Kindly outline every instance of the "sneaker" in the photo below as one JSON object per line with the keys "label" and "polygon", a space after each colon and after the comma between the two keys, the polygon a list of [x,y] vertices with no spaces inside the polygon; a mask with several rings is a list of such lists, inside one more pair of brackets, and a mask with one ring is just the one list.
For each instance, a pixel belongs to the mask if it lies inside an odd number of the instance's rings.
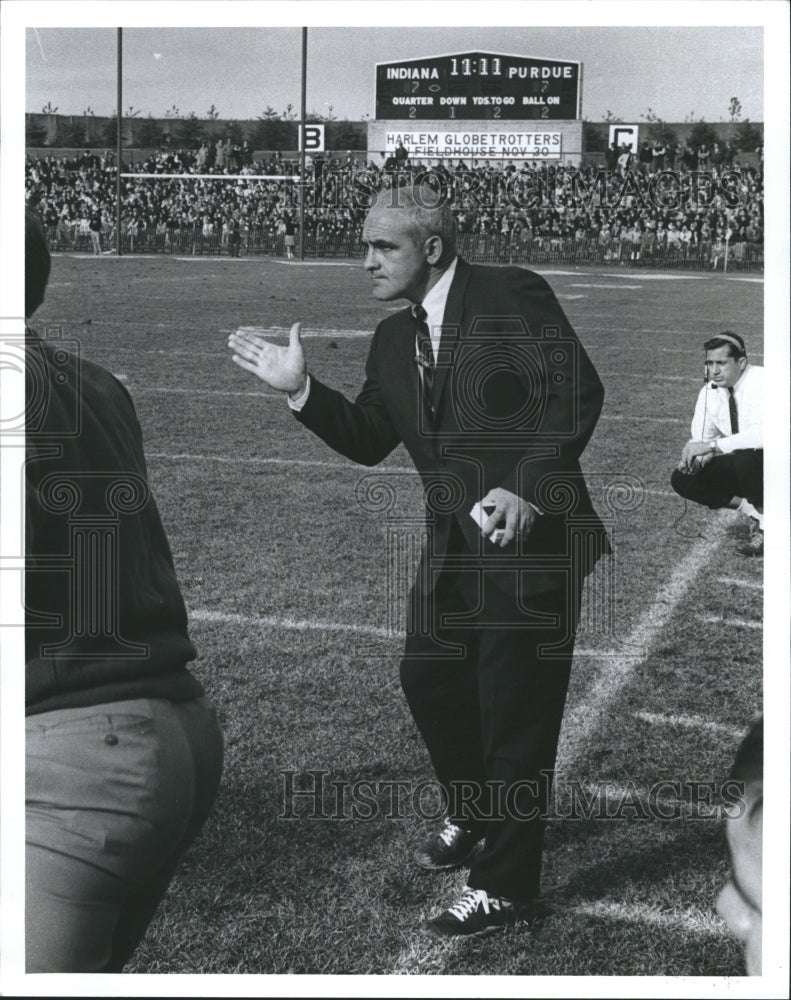
{"label": "sneaker", "polygon": [[747,541],[742,545],[738,546],[737,551],[742,555],[750,557],[762,557],[764,548],[764,532],[756,526],[752,531]]}
{"label": "sneaker", "polygon": [[428,870],[449,870],[461,867],[474,851],[477,844],[481,838],[479,834],[462,828],[452,823],[446,818],[440,831],[415,852],[414,859],[419,866]]}
{"label": "sneaker", "polygon": [[518,903],[499,897],[491,896],[484,890],[465,887],[464,893],[459,901],[441,914],[427,922],[426,927],[433,934],[444,937],[481,935],[509,927],[523,926],[527,928],[536,928],[544,915],[533,901]]}

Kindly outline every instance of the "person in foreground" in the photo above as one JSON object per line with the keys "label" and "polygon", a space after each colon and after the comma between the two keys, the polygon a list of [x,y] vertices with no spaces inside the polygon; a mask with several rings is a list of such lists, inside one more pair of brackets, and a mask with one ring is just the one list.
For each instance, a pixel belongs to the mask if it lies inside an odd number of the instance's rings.
{"label": "person in foreground", "polygon": [[427,924],[438,935],[468,935],[538,920],[544,820],[568,682],[583,580],[609,544],[581,476],[578,459],[593,432],[604,398],[600,380],[546,281],[525,269],[472,266],[457,256],[453,214],[431,189],[395,187],[379,193],[364,222],[365,267],[377,300],[407,299],[409,306],[381,321],[372,338],[362,389],[353,403],[307,371],[298,322],[292,328],[288,347],[275,345],[246,329],[229,338],[235,363],[287,394],[297,419],[341,454],[364,465],[376,465],[403,441],[423,481],[426,506],[425,542],[411,597],[400,676],[405,695],[447,799],[446,823],[414,856],[421,868],[437,871],[471,865],[463,897]]}
{"label": "person in foreground", "polygon": [[761,975],[762,967],[762,851],[763,829],[763,718],[754,723],[744,738],[737,752],[730,775],[730,780],[744,783],[743,799],[735,813],[726,820],[726,833],[730,862],[730,878],[717,899],[717,910],[728,927],[744,944],[747,975]]}
{"label": "person in foreground", "polygon": [[[26,336],[26,790],[25,927],[27,972],[120,972],[144,934],[184,852],[206,821],[219,785],[224,752],[216,714],[186,664],[197,655],[187,632],[187,617],[163,526],[148,484],[140,429],[130,395],[110,372],[66,349],[64,340],[40,338],[28,324]],[[26,211],[25,306],[28,320],[43,301],[51,263],[42,227],[33,211]]]}
{"label": "person in foreground", "polygon": [[705,342],[705,383],[699,393],[691,426],[691,440],[684,446],[678,467],[671,474],[671,485],[680,496],[713,509],[726,508],[738,510],[751,518],[751,536],[739,550],[743,555],[762,556],[763,550],[763,368],[749,364],[743,339],[737,334],[725,331]]}

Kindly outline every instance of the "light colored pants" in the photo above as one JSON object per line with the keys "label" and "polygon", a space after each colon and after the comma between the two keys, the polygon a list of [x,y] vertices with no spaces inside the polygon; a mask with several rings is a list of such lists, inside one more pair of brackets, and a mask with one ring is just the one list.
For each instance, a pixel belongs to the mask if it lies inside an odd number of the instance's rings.
{"label": "light colored pants", "polygon": [[26,972],[120,972],[145,932],[181,858],[207,818],[216,794],[222,769],[223,744],[214,709],[205,697],[177,704],[163,699],[136,699],[83,708],[46,712],[26,719]]}

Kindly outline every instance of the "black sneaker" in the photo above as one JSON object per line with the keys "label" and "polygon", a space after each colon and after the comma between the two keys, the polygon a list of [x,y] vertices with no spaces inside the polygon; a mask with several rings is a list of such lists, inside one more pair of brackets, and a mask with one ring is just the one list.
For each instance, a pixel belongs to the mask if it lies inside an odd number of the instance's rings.
{"label": "black sneaker", "polygon": [[455,825],[446,818],[440,831],[415,852],[414,859],[419,866],[428,870],[449,870],[459,868],[469,859],[481,837],[478,833],[472,832]]}
{"label": "black sneaker", "polygon": [[465,887],[464,893],[459,901],[441,914],[427,922],[426,928],[435,935],[446,937],[451,936],[469,936],[486,934],[509,927],[522,926],[526,928],[535,928],[546,915],[534,902],[518,903],[499,897],[488,895],[487,891]]}

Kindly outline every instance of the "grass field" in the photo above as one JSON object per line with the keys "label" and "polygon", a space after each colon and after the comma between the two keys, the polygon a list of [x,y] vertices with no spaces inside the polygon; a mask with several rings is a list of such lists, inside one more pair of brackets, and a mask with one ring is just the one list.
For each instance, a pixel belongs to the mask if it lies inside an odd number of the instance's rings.
{"label": "grass field", "polygon": [[[553,913],[541,931],[447,943],[430,938],[418,925],[457,897],[465,874],[426,875],[411,865],[410,851],[433,826],[406,803],[400,818],[389,816],[393,781],[417,783],[431,776],[430,764],[401,694],[397,671],[401,636],[391,631],[386,582],[388,520],[361,507],[354,491],[369,471],[342,460],[296,423],[283,400],[231,363],[226,332],[244,324],[264,327],[283,335],[293,321],[302,319],[310,368],[349,395],[360,385],[370,333],[389,305],[373,301],[359,265],[246,260],[59,257],[37,328],[54,325],[122,379],[134,398],[145,437],[151,480],[169,535],[200,657],[194,668],[219,710],[226,737],[226,775],[213,816],[183,865],[132,964],[134,972],[741,976],[741,952],[712,910],[727,869],[717,795],[690,783],[722,783],[743,730],[761,707],[762,563],[734,553],[748,529],[735,515],[688,508],[670,491],[669,476],[685,440],[702,370],[702,341],[725,327],[744,334],[753,362],[763,364],[761,280],[587,269],[545,272],[606,385],[605,410],[583,460],[598,510],[610,520],[616,555],[589,583],[558,760],[558,819],[548,823],[543,893]],[[400,449],[379,469],[398,490],[394,519],[420,515],[422,491]],[[380,782],[372,817],[335,819],[338,782]],[[310,799],[297,800],[294,818],[282,818],[287,771],[301,790],[313,787],[312,771],[326,772],[321,818],[309,818]],[[624,476],[639,487],[633,501],[612,512],[606,487]],[[600,798],[595,816],[568,818],[574,788]],[[644,807],[659,781],[663,819]],[[612,625],[596,609],[613,606]]]}

